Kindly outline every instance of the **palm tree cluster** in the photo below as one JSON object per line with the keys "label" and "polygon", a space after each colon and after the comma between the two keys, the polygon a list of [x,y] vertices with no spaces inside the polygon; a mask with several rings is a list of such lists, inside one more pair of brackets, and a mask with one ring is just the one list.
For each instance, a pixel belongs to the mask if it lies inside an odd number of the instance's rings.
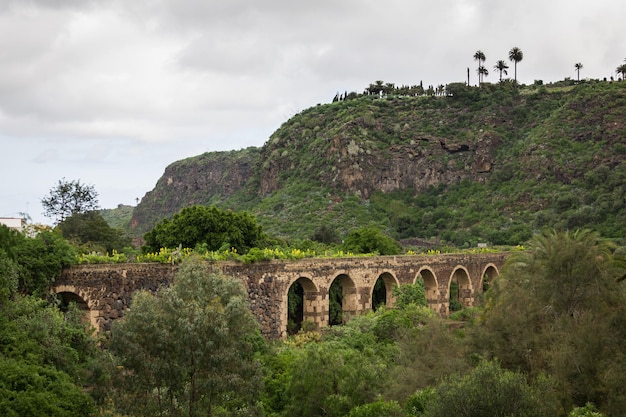
{"label": "palm tree cluster", "polygon": [[[479,87],[483,82],[484,77],[489,75],[489,72],[485,66],[486,56],[483,51],[479,50],[473,55],[474,60],[478,62],[477,72],[479,77]],[[510,61],[514,62],[515,68],[515,74],[514,79],[517,84],[517,63],[523,59],[523,51],[518,47],[513,47],[509,52],[508,56]],[[503,74],[508,75],[507,70],[509,67],[504,60],[498,60],[494,67],[499,73],[499,78],[501,82]]]}

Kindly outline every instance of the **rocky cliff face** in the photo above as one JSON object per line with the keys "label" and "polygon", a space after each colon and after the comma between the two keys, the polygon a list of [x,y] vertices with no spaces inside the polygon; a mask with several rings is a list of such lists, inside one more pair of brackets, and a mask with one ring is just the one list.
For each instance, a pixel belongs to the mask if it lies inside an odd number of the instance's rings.
{"label": "rocky cliff face", "polygon": [[218,202],[222,199],[227,198],[240,191],[251,177],[258,158],[258,148],[249,148],[240,151],[218,152],[206,153],[198,156],[175,162],[168,166],[153,190],[147,193],[136,208],[131,219],[130,228],[138,235],[148,230],[157,222],[172,215],[181,209],[193,205],[203,205]]}

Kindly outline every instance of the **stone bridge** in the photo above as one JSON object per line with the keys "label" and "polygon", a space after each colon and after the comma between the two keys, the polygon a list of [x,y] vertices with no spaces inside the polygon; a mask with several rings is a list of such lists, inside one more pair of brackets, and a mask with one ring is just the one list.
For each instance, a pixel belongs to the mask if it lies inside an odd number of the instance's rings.
{"label": "stone bridge", "polygon": [[[352,316],[374,309],[383,303],[390,307],[394,305],[393,286],[413,283],[420,278],[424,281],[427,301],[430,308],[444,316],[450,313],[450,293],[462,306],[472,306],[488,281],[498,276],[508,254],[498,253],[388,256],[321,259],[317,258],[289,261],[276,260],[247,264],[232,262],[207,262],[207,267],[240,280],[247,289],[251,309],[260,324],[263,335],[270,339],[282,338],[305,320],[311,321],[319,327],[336,324],[329,315],[332,294],[339,293],[337,301],[341,307],[340,321],[346,322]],[[122,316],[131,303],[132,295],[140,289],[156,292],[159,287],[170,285],[178,269],[175,265],[141,263],[90,265],[75,266],[64,270],[52,289],[65,302],[73,301],[86,311],[92,324],[97,330],[106,331],[110,329],[112,321]],[[300,301],[296,311],[289,312],[288,303],[295,293]],[[341,290],[333,292],[330,287],[338,285]]]}

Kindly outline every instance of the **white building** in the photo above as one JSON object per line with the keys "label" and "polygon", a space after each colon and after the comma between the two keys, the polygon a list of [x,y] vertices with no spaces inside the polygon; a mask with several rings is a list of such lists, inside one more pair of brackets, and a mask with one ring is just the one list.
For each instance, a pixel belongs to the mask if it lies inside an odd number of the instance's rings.
{"label": "white building", "polygon": [[0,217],[0,224],[4,225],[8,227],[16,230],[21,232],[23,230],[24,224],[25,222],[23,218]]}

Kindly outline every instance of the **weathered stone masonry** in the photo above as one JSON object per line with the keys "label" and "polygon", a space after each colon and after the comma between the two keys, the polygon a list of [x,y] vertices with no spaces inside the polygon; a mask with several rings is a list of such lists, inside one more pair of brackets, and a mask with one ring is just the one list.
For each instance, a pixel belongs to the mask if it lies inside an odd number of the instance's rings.
{"label": "weathered stone masonry", "polygon": [[[329,289],[334,280],[340,280],[344,292],[343,307],[344,318],[372,309],[372,292],[378,279],[382,279],[385,284],[387,297],[386,304],[392,306],[394,301],[391,295],[393,286],[414,283],[419,276],[425,281],[428,305],[442,315],[448,314],[450,282],[457,281],[459,289],[459,301],[466,306],[472,306],[476,296],[482,292],[484,276],[492,279],[497,276],[507,256],[506,252],[485,254],[461,254],[426,256],[388,256],[321,259],[317,258],[294,261],[271,261],[249,264],[230,262],[207,263],[207,267],[240,280],[247,289],[251,310],[259,321],[262,332],[267,338],[275,339],[286,336],[288,289],[297,281],[302,285],[304,292],[304,318],[322,326],[328,325],[329,309]],[[88,265],[77,266],[64,270],[52,290],[66,299],[77,301],[88,310],[90,321],[98,330],[105,331],[110,330],[112,321],[123,316],[125,310],[130,306],[133,294],[142,288],[154,292],[160,287],[169,285],[173,280],[178,268],[172,265],[131,263],[127,264]]]}

